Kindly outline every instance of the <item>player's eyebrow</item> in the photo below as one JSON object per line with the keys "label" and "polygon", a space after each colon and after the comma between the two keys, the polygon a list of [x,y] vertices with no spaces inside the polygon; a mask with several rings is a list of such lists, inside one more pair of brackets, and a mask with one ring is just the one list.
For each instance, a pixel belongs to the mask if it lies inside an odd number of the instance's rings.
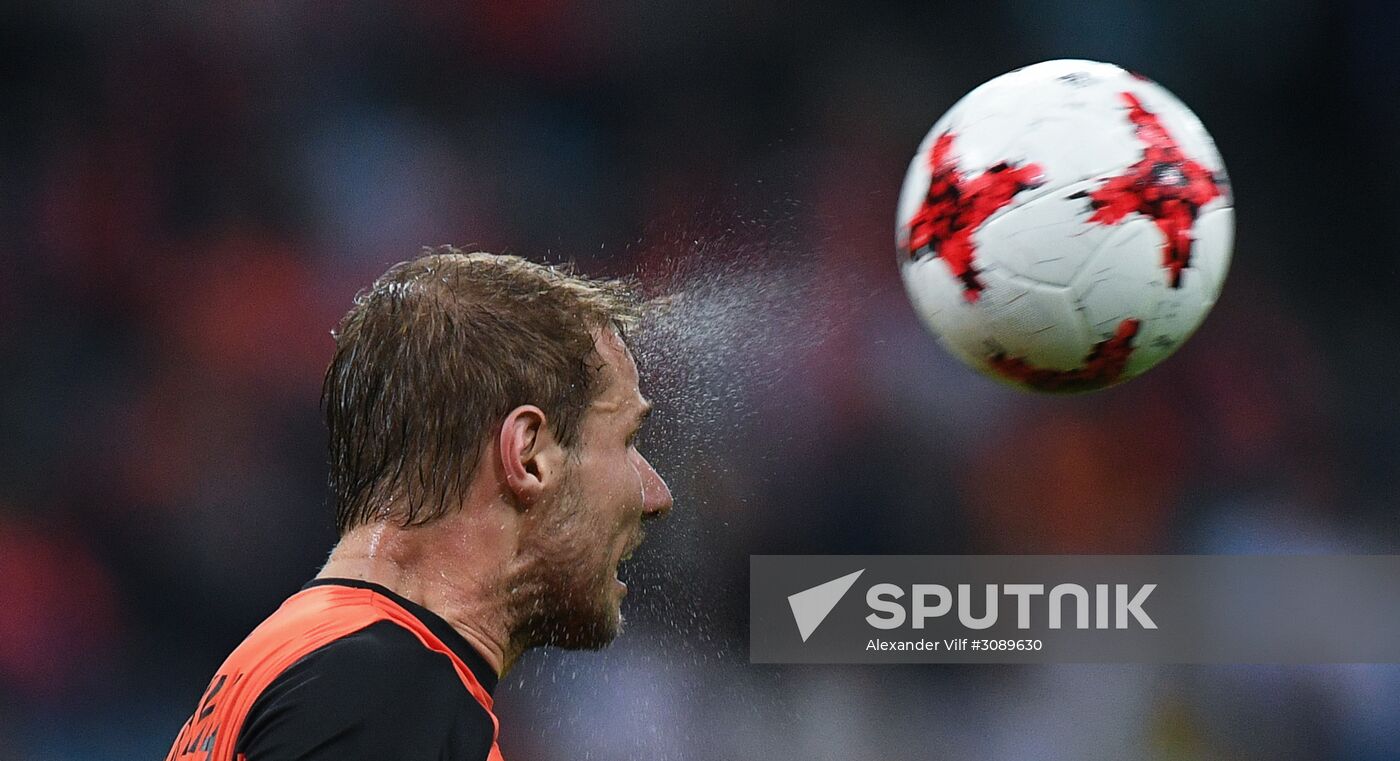
{"label": "player's eyebrow", "polygon": [[653,409],[653,404],[648,400],[643,399],[641,408],[638,413],[637,420],[638,428],[645,423],[652,413]]}

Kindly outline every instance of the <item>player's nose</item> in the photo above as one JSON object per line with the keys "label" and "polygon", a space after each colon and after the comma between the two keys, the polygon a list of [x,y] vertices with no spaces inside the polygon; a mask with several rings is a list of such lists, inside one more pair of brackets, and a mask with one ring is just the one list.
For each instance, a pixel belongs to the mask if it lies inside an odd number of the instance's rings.
{"label": "player's nose", "polygon": [[673,505],[673,499],[669,487],[645,457],[641,457],[643,516],[647,518],[661,517],[668,513]]}

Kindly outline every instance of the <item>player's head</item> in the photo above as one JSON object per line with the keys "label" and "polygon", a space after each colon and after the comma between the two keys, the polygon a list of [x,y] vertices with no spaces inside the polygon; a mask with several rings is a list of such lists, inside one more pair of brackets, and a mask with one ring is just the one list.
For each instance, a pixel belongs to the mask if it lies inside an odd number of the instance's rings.
{"label": "player's head", "polygon": [[[621,629],[621,601],[626,589],[617,577],[617,567],[643,539],[642,520],[664,514],[672,506],[668,486],[636,448],[636,436],[652,407],[639,391],[637,367],[618,333],[602,332],[596,346],[601,389],[583,417],[577,442],[562,466],[556,494],[549,509],[528,514],[521,542],[532,550],[515,581],[523,592],[514,598],[519,637],[524,646],[551,645],[572,648],[598,648],[610,642]],[[548,473],[531,472],[524,456],[508,454],[505,459],[507,485],[527,502],[548,490]],[[502,430],[503,451],[521,453],[533,449],[535,422],[525,409],[510,414]]]}
{"label": "player's head", "polygon": [[614,577],[619,560],[640,540],[642,518],[663,513],[671,506],[666,485],[634,447],[633,437],[650,405],[640,396],[637,369],[623,338],[639,316],[642,302],[624,282],[590,279],[514,257],[438,249],[391,269],[361,294],[336,331],[337,349],[324,383],[323,399],[330,435],[331,483],[341,535],[366,525],[387,523],[410,530],[462,517],[470,495],[486,495],[509,511],[511,559],[496,570],[499,584],[509,590],[517,644],[599,647],[617,635],[623,589]]}

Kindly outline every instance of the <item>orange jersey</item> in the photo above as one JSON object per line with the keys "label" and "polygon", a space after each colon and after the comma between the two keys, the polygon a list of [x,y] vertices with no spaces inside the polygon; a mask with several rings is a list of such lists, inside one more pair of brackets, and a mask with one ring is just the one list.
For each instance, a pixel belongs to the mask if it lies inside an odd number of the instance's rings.
{"label": "orange jersey", "polygon": [[496,741],[499,725],[491,707],[496,675],[453,629],[437,616],[377,585],[347,580],[319,580],[288,599],[235,649],[218,671],[170,750],[166,761],[274,761],[282,757],[313,758],[421,757],[502,761]]}

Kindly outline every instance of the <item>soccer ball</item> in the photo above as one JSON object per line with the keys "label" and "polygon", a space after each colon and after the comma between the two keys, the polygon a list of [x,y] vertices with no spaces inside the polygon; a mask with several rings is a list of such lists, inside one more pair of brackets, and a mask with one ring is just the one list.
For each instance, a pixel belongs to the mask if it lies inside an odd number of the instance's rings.
{"label": "soccer ball", "polygon": [[1022,68],[989,81],[963,97],[932,127],[907,172],[898,206],[897,243],[902,276],[917,313],[950,351],[976,370],[1020,388],[1044,392],[1083,392],[1108,387],[1139,375],[1167,357],[1195,331],[1216,300],[1228,268],[1233,242],[1233,200],[1223,162],[1209,135],[1193,112],[1160,85],[1108,63],[1059,59]]}

